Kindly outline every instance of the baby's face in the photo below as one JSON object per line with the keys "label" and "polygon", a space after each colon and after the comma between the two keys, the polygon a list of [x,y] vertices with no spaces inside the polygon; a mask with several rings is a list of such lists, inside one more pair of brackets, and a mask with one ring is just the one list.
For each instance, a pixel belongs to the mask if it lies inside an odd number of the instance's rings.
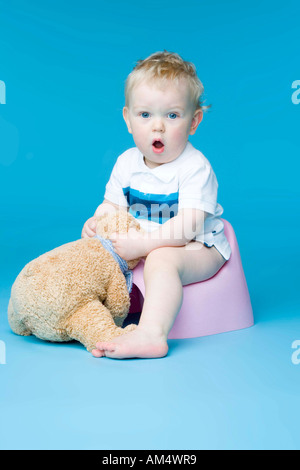
{"label": "baby's face", "polygon": [[171,80],[162,86],[161,82],[151,83],[144,81],[134,87],[131,94],[129,108],[125,107],[123,111],[123,115],[130,133],[132,133],[135,143],[144,156],[146,165],[151,168],[173,161],[182,153],[186,146],[189,136],[195,133],[198,126],[202,119],[203,115],[201,110],[195,111],[187,84],[185,80],[182,80],[177,84]]}

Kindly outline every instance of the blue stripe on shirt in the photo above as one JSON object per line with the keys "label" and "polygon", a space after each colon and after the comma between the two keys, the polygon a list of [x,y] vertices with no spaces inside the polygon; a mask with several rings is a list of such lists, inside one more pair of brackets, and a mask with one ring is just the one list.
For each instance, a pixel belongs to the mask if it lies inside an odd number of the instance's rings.
{"label": "blue stripe on shirt", "polygon": [[156,194],[146,193],[133,189],[130,186],[123,189],[124,195],[127,199],[128,204],[130,208],[130,212],[136,219],[145,219],[162,224],[177,215],[178,211],[178,200],[179,194],[178,192],[167,195],[163,194]]}

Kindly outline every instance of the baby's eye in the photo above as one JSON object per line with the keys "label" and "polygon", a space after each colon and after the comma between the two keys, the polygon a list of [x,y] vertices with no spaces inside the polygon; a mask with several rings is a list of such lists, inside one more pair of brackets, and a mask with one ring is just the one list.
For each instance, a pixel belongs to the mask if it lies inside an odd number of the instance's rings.
{"label": "baby's eye", "polygon": [[173,120],[177,118],[179,116],[175,113],[170,113],[169,112],[168,117]]}
{"label": "baby's eye", "polygon": [[146,119],[150,117],[150,113],[147,112],[143,112],[140,114],[142,118]]}

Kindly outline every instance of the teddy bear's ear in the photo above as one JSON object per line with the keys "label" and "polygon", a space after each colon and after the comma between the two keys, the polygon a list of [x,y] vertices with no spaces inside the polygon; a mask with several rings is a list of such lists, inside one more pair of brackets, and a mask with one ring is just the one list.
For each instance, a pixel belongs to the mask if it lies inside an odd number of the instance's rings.
{"label": "teddy bear's ear", "polygon": [[131,221],[130,219],[130,223],[129,227],[131,228],[135,228],[138,231],[142,230],[141,229],[140,225],[134,217],[133,216]]}
{"label": "teddy bear's ear", "polygon": [[96,234],[103,237],[108,230],[107,225],[108,227],[107,220],[103,220],[108,218],[106,216],[104,213],[104,215],[98,216],[96,218]]}
{"label": "teddy bear's ear", "polygon": [[105,216],[106,218],[106,214],[102,214],[101,216],[96,216],[96,218],[95,216],[96,222],[100,222],[103,218],[104,219]]}

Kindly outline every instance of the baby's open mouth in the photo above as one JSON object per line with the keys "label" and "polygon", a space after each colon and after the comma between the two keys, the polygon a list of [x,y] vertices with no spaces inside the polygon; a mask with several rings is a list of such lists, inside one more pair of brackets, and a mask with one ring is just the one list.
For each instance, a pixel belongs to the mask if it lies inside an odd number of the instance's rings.
{"label": "baby's open mouth", "polygon": [[162,154],[164,151],[165,147],[164,143],[160,140],[155,139],[152,144],[152,148],[154,153],[158,154]]}
{"label": "baby's open mouth", "polygon": [[160,149],[164,147],[164,144],[160,141],[157,140],[153,142],[153,146],[157,149]]}

